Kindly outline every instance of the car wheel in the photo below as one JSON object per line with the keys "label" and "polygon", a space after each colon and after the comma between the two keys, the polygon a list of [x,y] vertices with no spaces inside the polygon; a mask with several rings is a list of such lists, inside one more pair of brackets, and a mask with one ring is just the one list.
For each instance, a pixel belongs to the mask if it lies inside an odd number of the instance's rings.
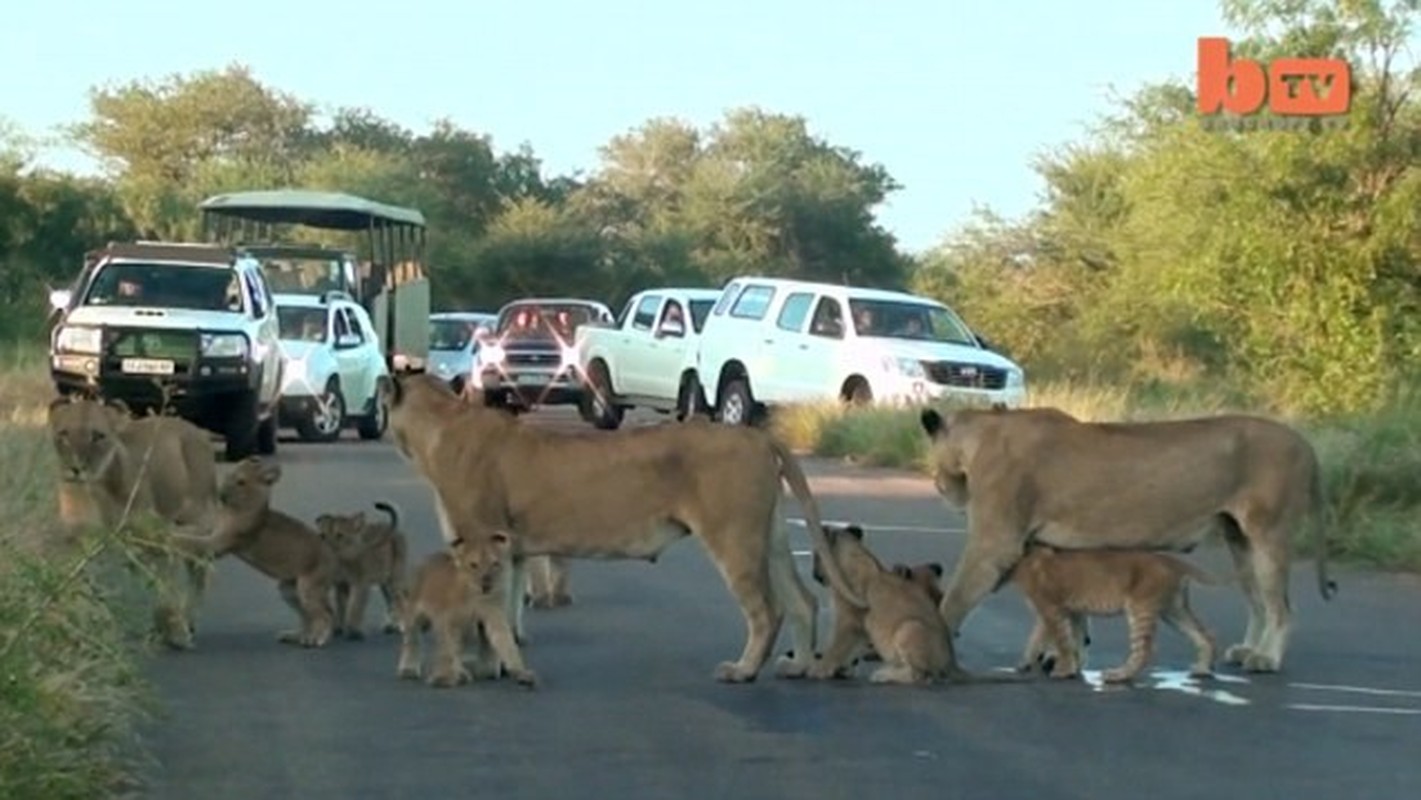
{"label": "car wheel", "polygon": [[859,407],[870,405],[873,399],[871,389],[866,381],[859,379],[855,379],[850,386],[845,396],[845,399],[849,405]]}
{"label": "car wheel", "polygon": [[718,418],[722,423],[732,425],[751,425],[754,409],[754,403],[748,383],[745,379],[734,379],[726,385],[720,405]]}
{"label": "car wheel", "polygon": [[315,398],[315,408],[297,424],[298,433],[303,440],[317,442],[329,442],[338,439],[345,423],[346,405],[337,379],[333,377],[327,383],[321,395]]}
{"label": "car wheel", "polygon": [[678,396],[676,417],[677,421],[683,421],[697,414],[707,414],[709,409],[703,388],[700,383],[697,375],[693,373],[683,379]]}
{"label": "car wheel", "polygon": [[598,361],[592,364],[589,370],[587,383],[580,404],[583,408],[583,416],[596,428],[602,430],[614,430],[619,427],[623,419],[624,410],[613,402],[612,391],[605,365]]}
{"label": "car wheel", "polygon": [[388,425],[388,409],[382,399],[382,393],[378,390],[370,400],[368,412],[360,418],[357,424],[357,433],[362,440],[379,440],[384,434]]}
{"label": "car wheel", "polygon": [[255,394],[244,394],[234,399],[232,406],[235,410],[224,425],[225,459],[229,462],[237,462],[257,453],[259,441],[259,423],[257,415],[257,399]]}

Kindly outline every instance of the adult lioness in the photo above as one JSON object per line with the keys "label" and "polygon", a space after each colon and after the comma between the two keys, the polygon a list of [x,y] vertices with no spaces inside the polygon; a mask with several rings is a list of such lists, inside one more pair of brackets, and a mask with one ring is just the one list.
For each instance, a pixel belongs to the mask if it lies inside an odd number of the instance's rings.
{"label": "adult lioness", "polygon": [[[71,530],[87,525],[115,526],[141,515],[151,514],[167,523],[199,525],[215,513],[217,486],[215,459],[208,434],[181,419],[161,416],[133,419],[123,410],[86,397],[58,397],[48,406],[47,425],[61,470],[57,494],[60,523]],[[165,552],[148,554],[147,563],[172,585],[165,586],[154,610],[154,628],[163,642],[174,649],[192,649],[196,610],[206,590],[210,566],[195,549],[185,547],[181,536],[168,542],[184,554]]]}
{"label": "adult lioness", "polygon": [[[515,556],[553,555],[607,559],[652,559],[672,542],[689,535],[698,535],[741,607],[749,632],[739,661],[721,663],[714,674],[720,681],[751,681],[759,674],[786,613],[795,639],[794,657],[781,659],[777,673],[786,677],[803,677],[813,660],[816,600],[795,569],[786,531],[776,521],[781,478],[785,479],[803,507],[814,548],[823,555],[832,584],[861,606],[862,600],[845,584],[819,523],[819,511],[796,459],[765,431],[700,422],[591,434],[561,433],[524,425],[502,412],[464,404],[443,383],[426,374],[398,378],[389,384],[390,429],[399,450],[434,487],[444,537],[452,541],[455,528],[511,531]],[[522,570],[514,558],[511,599],[519,606],[523,593]]]}
{"label": "adult lioness", "polygon": [[1106,548],[1189,550],[1214,530],[1220,530],[1236,563],[1250,610],[1243,642],[1228,649],[1224,660],[1258,673],[1280,670],[1291,625],[1287,586],[1291,532],[1310,515],[1319,539],[1317,578],[1321,595],[1329,600],[1337,586],[1328,578],[1319,464],[1313,448],[1299,433],[1277,422],[1241,414],[1175,421],[1128,423],[1085,423],[1054,409],[957,410],[946,418],[930,408],[921,413],[921,424],[930,439],[929,457],[938,489],[950,504],[966,509],[969,529],[966,546],[939,606],[945,621],[955,631],[983,596],[1000,585],[1004,574],[1020,559],[1028,538],[1063,549]]}

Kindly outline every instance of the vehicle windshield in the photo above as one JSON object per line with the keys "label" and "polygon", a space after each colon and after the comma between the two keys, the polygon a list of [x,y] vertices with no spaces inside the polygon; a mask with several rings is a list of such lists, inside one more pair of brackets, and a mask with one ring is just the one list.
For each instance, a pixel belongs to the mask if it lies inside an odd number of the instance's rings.
{"label": "vehicle windshield", "polygon": [[279,337],[285,341],[325,342],[327,338],[327,309],[292,306],[282,306],[277,309],[278,317]]}
{"label": "vehicle windshield", "polygon": [[690,312],[693,326],[696,333],[700,333],[706,319],[716,302],[715,298],[708,300],[689,300]]}
{"label": "vehicle windshield", "polygon": [[469,344],[480,324],[472,320],[450,319],[431,320],[430,326],[429,343],[429,350],[452,351],[460,351],[466,348]]}
{"label": "vehicle windshield", "polygon": [[572,303],[555,303],[545,304],[521,303],[505,308],[500,314],[496,330],[497,335],[504,339],[555,339],[570,343],[577,328],[598,318],[598,310],[591,305]]}
{"label": "vehicle windshield", "polygon": [[262,260],[262,268],[272,293],[320,295],[333,290],[351,291],[351,287],[346,287],[342,275],[342,261],[337,258],[271,258]]}
{"label": "vehicle windshield", "polygon": [[207,311],[243,311],[243,303],[237,273],[227,266],[148,263],[110,263],[100,268],[86,293],[84,305],[137,307],[142,306]]}
{"label": "vehicle windshield", "polygon": [[955,315],[943,307],[908,301],[888,301],[856,299],[850,298],[849,304],[855,332],[861,337],[891,338],[970,345],[975,347],[976,343],[968,330]]}

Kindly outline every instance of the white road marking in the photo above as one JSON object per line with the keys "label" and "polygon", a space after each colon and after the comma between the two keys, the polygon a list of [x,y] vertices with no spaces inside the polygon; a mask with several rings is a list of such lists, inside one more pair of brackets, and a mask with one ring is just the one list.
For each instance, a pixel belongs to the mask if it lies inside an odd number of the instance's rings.
{"label": "white road marking", "polygon": [[[889,531],[919,533],[966,533],[965,529],[959,528],[927,527],[871,524],[858,521],[832,520],[825,519],[823,524],[841,527],[851,524],[857,524],[869,531]],[[803,528],[806,524],[804,519],[795,517],[787,517],[786,522]]]}
{"label": "white road marking", "polygon": [[1337,705],[1301,704],[1289,704],[1287,708],[1298,710],[1313,711],[1325,711],[1351,713],[1371,713],[1401,715],[1421,715],[1421,709],[1413,708],[1378,707]]}
{"label": "white road marking", "polygon": [[1347,692],[1379,696],[1391,696],[1421,698],[1421,691],[1384,689],[1357,686],[1304,683],[1289,683],[1290,688],[1312,690]]}

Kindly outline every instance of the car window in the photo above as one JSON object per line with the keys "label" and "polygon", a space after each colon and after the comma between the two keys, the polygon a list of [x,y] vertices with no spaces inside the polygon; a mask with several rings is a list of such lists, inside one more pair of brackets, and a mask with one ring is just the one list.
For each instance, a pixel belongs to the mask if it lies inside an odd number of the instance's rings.
{"label": "car window", "polygon": [[646,295],[637,305],[633,320],[633,327],[640,330],[650,330],[655,319],[656,309],[662,299],[656,295]]}
{"label": "car window", "polygon": [[360,320],[360,316],[354,309],[347,307],[344,311],[348,318],[349,325],[351,332],[359,338],[362,344],[368,339],[367,332],[364,326]]}
{"label": "car window", "polygon": [[807,292],[796,292],[787,297],[777,319],[777,326],[784,330],[798,332],[803,329],[814,295]]}
{"label": "car window", "polygon": [[261,290],[252,271],[247,270],[241,273],[248,297],[250,309],[254,318],[259,320],[265,318],[267,309]]}
{"label": "car window", "polygon": [[341,337],[351,333],[347,319],[343,309],[338,309],[334,315],[334,336],[338,341]]}
{"label": "car window", "polygon": [[825,296],[820,299],[816,308],[809,332],[813,335],[829,338],[842,339],[844,334],[844,325],[841,305],[836,298]]}
{"label": "car window", "polygon": [[694,328],[697,333],[701,332],[706,320],[712,309],[715,301],[707,300],[691,300],[689,303],[692,321]]}
{"label": "car window", "polygon": [[749,285],[744,289],[729,311],[730,316],[743,319],[758,320],[763,318],[766,313],[775,293],[774,287],[760,285]]}
{"label": "car window", "polygon": [[279,337],[286,340],[316,342],[325,342],[327,338],[328,322],[326,309],[288,305],[277,308]]}
{"label": "car window", "polygon": [[111,262],[97,268],[86,288],[81,304],[100,306],[141,306],[212,311],[242,311],[242,281],[231,267],[198,266],[181,264]]}
{"label": "car window", "polygon": [[615,326],[620,329],[624,327],[633,307],[634,298],[629,298],[624,305],[618,314],[615,319]]}
{"label": "car window", "polygon": [[726,286],[711,312],[716,316],[721,316],[725,314],[731,304],[738,296],[741,286],[740,284],[732,282]]}
{"label": "car window", "polygon": [[673,299],[669,299],[666,303],[662,311],[659,324],[664,325],[669,321],[675,321],[680,323],[683,333],[678,335],[684,335],[685,325],[685,315],[681,303]]}

